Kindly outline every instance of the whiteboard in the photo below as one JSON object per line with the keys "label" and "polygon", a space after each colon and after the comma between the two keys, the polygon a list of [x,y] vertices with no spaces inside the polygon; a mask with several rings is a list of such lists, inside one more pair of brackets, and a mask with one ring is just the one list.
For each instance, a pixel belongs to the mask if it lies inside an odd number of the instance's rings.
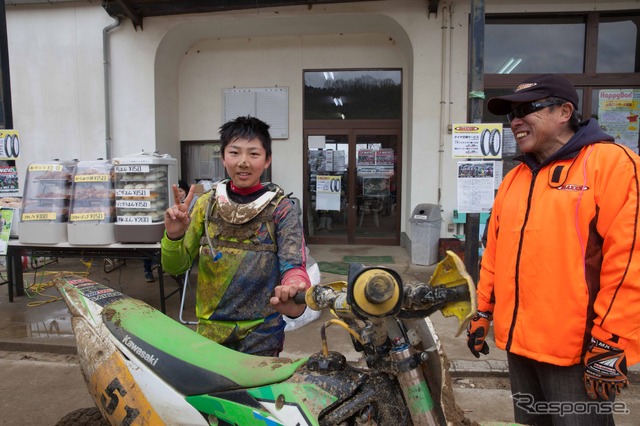
{"label": "whiteboard", "polygon": [[240,116],[250,115],[258,118],[270,125],[270,132],[272,139],[288,139],[288,87],[276,87],[272,88],[241,88],[223,89],[223,124]]}

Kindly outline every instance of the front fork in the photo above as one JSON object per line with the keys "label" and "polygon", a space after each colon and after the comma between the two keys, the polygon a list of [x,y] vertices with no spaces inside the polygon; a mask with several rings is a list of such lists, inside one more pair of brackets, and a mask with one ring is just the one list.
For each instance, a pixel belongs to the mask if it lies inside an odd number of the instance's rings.
{"label": "front fork", "polygon": [[[399,371],[396,375],[401,388],[414,425],[437,426],[438,424],[435,416],[434,405],[428,386],[420,365],[420,360],[417,360],[413,350],[409,344],[404,343],[394,345],[391,351],[391,358],[399,365]],[[426,356],[426,352],[421,353]]]}

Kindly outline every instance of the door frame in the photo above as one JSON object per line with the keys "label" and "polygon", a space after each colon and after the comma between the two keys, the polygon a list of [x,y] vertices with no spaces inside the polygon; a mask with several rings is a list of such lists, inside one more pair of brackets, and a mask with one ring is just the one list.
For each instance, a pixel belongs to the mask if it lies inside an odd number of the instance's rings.
{"label": "door frame", "polygon": [[[305,238],[310,244],[353,244],[400,245],[400,235],[402,211],[402,120],[305,120],[303,135],[303,174],[306,186],[309,176],[308,139],[309,135],[347,135],[349,144],[348,183],[348,202],[349,208],[347,214],[347,232],[345,236],[310,236],[309,229],[310,225],[307,212],[311,206],[310,193],[306,188],[303,192],[304,213],[303,219]],[[394,237],[358,237],[355,232],[357,220],[356,197],[357,172],[355,167],[356,153],[356,136],[360,134],[375,134],[396,135],[398,142],[396,152],[396,207],[394,233]]]}

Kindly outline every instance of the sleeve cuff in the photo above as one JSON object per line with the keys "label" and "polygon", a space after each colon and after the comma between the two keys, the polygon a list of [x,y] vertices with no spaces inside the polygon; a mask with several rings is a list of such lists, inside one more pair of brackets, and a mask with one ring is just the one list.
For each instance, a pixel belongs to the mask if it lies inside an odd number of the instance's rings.
{"label": "sleeve cuff", "polygon": [[170,238],[167,234],[167,232],[165,229],[163,238],[166,240],[170,242],[180,242],[183,240],[185,235],[184,234],[180,237],[178,239],[174,239]]}
{"label": "sleeve cuff", "polygon": [[311,281],[305,269],[299,268],[293,268],[285,271],[281,280],[282,284],[286,286],[291,285],[295,285],[300,282],[304,282],[306,286],[305,289],[309,289],[311,286]]}
{"label": "sleeve cuff", "polygon": [[591,332],[592,337],[597,339],[619,349],[624,350],[629,344],[630,340],[615,335],[602,329],[600,326],[594,325]]}

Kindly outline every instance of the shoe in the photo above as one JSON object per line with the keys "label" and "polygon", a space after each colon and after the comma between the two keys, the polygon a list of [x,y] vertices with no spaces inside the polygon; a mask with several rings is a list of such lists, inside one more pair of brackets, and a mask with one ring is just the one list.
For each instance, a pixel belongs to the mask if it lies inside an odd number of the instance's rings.
{"label": "shoe", "polygon": [[152,271],[145,271],[144,275],[145,277],[146,282],[154,282],[155,280],[154,276]]}

